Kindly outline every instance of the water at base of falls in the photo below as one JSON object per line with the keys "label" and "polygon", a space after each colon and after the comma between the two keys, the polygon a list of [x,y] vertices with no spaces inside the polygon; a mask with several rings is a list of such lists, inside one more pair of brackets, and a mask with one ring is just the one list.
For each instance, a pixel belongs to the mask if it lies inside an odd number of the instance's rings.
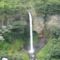
{"label": "water at base of falls", "polygon": [[29,49],[29,53],[32,53],[30,54],[34,53],[34,49],[30,50]]}
{"label": "water at base of falls", "polygon": [[2,58],[2,60],[9,60],[6,58]]}

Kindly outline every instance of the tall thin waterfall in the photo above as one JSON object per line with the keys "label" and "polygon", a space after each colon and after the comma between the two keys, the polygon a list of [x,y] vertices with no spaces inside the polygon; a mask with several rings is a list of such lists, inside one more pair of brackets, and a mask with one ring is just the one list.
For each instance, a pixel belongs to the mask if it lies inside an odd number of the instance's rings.
{"label": "tall thin waterfall", "polygon": [[29,17],[30,27],[30,51],[28,52],[33,53],[34,53],[33,42],[33,35],[32,24],[32,16],[30,12],[27,13],[29,13]]}

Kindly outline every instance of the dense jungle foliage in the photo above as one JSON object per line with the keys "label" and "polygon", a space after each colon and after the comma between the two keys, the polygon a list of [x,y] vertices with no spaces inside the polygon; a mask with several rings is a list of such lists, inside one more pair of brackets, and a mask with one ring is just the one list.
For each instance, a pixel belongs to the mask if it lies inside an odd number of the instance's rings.
{"label": "dense jungle foliage", "polygon": [[[0,58],[1,56],[0,60],[2,57],[8,57],[9,59],[10,60],[29,60],[29,56],[26,50],[27,48],[28,50],[29,44],[29,20],[28,11],[31,11],[36,13],[36,16],[44,16],[42,17],[44,20],[43,22],[44,26],[43,30],[44,34],[45,38],[46,36],[46,41],[44,43],[46,44],[43,46],[44,47],[40,49],[39,45],[37,50],[37,48],[36,47],[37,52],[36,50],[36,56],[37,60],[60,60],[60,26],[59,28],[60,24],[59,24],[58,24],[58,28],[56,24],[48,29],[49,25],[47,28],[48,20],[49,22],[48,17],[48,16],[55,15],[56,15],[60,16],[60,0],[0,0],[0,36],[3,36],[3,39],[0,38]],[[34,42],[34,48],[37,44],[38,45],[39,41],[41,40],[40,36],[37,32],[33,30]],[[33,14],[35,13],[32,13],[33,17],[35,16]],[[58,22],[59,23],[60,22],[60,18]],[[50,24],[51,26],[54,22],[51,24]],[[38,23],[38,18],[37,21]]]}

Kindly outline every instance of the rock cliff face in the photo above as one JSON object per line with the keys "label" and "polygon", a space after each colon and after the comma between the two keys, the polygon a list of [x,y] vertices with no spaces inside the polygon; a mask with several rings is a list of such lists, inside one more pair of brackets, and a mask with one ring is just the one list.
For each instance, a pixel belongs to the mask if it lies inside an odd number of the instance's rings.
{"label": "rock cliff face", "polygon": [[[48,15],[47,18],[46,25],[47,29],[51,29],[50,30],[53,28],[60,28],[60,15],[56,15],[58,14],[54,15]],[[33,16],[33,30],[37,32],[38,33],[39,33],[43,30],[44,26],[44,22],[43,24],[44,20],[42,16],[38,17],[37,16]]]}
{"label": "rock cliff face", "polygon": [[44,19],[41,17],[34,17],[33,22],[33,30],[37,32],[38,33],[39,33],[43,30],[44,26],[43,21]]}
{"label": "rock cliff face", "polygon": [[37,14],[34,10],[32,13],[33,23],[33,30],[37,32],[38,34],[43,30],[44,26],[43,22],[44,20],[42,16],[37,16]]}
{"label": "rock cliff face", "polygon": [[60,15],[50,15],[52,16],[48,16],[47,27],[49,29],[56,27],[54,28],[60,28]]}

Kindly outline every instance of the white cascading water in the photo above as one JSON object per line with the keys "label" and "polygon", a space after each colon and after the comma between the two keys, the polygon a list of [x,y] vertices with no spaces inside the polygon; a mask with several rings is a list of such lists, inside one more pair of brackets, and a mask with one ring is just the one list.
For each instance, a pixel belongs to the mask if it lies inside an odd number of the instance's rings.
{"label": "white cascading water", "polygon": [[33,35],[32,24],[32,16],[30,12],[28,12],[29,16],[30,28],[30,48],[29,53],[33,53],[32,54],[34,53],[33,42]]}
{"label": "white cascading water", "polygon": [[2,58],[2,60],[8,60],[8,58]]}

